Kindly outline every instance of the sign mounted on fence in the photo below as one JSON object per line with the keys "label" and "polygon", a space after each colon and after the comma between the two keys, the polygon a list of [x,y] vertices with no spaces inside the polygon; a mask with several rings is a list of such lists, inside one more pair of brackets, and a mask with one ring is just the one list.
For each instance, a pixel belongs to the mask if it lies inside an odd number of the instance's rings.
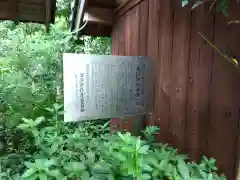
{"label": "sign mounted on fence", "polygon": [[151,59],[147,57],[131,56],[118,56],[96,55],[89,55],[65,53],[63,57],[64,87],[64,121],[67,122],[98,119],[127,116],[149,114],[152,110],[152,66]]}

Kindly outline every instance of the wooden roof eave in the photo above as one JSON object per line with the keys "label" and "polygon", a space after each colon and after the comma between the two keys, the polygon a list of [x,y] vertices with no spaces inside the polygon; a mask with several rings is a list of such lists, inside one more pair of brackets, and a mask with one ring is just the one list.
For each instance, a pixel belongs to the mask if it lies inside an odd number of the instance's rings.
{"label": "wooden roof eave", "polygon": [[32,22],[36,23],[45,24],[45,25],[48,31],[49,28],[49,23],[54,23],[55,19],[56,5],[56,0],[48,0],[28,1],[18,1],[14,0],[10,1],[0,0],[0,20],[11,20],[17,22]]}
{"label": "wooden roof eave", "polygon": [[[103,36],[109,36],[111,35],[111,31],[114,23],[115,15],[115,9],[113,5],[114,4],[107,4],[106,1],[107,0],[103,1],[100,0],[96,1],[98,3],[97,5],[93,3],[93,0],[82,0],[78,7],[77,13],[75,15],[74,24],[75,22],[74,28],[70,28],[76,32],[84,26],[84,29],[77,33],[77,35],[82,34],[82,35]],[[105,3],[106,4],[101,4],[101,6],[99,6],[100,1]],[[113,2],[112,0],[110,1]]]}

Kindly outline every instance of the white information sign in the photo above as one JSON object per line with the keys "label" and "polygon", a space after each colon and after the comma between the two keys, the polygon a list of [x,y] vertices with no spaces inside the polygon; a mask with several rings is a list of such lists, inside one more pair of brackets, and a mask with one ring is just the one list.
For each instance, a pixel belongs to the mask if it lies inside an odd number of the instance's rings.
{"label": "white information sign", "polygon": [[72,54],[66,52],[63,56],[64,82],[64,121],[69,122],[85,120],[89,120],[136,115],[143,115],[152,112],[152,70],[151,59],[147,57],[129,56],[118,56],[96,55]]}

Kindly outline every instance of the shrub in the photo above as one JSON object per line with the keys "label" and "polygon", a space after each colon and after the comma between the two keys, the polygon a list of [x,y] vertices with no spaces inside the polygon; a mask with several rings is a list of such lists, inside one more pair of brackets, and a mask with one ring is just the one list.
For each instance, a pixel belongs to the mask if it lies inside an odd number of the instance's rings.
{"label": "shrub", "polygon": [[133,136],[129,133],[123,133],[109,134],[109,120],[102,120],[78,123],[63,123],[62,101],[61,84],[62,80],[61,67],[61,57],[63,52],[110,54],[110,38],[104,38],[82,37],[80,40],[67,32],[65,18],[58,18],[50,33],[46,34],[42,26],[34,24],[20,24],[16,26],[10,22],[0,23],[0,130],[0,179],[5,180],[28,180],[65,179],[98,180],[157,179],[170,179],[174,180],[181,179],[226,179],[216,174],[215,160],[204,157],[200,164],[187,161],[187,156],[178,154],[176,150],[165,144],[160,144],[155,142],[154,134],[158,131],[158,127],[148,127],[143,133],[145,139]]}

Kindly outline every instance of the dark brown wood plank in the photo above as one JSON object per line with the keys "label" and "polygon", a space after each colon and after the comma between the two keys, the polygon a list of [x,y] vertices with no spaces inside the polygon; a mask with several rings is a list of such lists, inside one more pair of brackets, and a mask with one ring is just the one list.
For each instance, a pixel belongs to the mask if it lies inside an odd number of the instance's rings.
{"label": "dark brown wood plank", "polygon": [[172,56],[172,70],[171,83],[170,104],[171,102],[170,108],[171,114],[170,131],[172,134],[172,142],[171,140],[172,145],[177,147],[180,151],[184,150],[185,138],[185,127],[186,113],[187,91],[188,68],[189,64],[189,50],[191,18],[191,14],[189,10],[181,7],[181,1],[173,1],[174,13],[173,49]]}
{"label": "dark brown wood plank", "polygon": [[[149,5],[148,0],[144,0],[146,1],[142,1],[139,5],[140,16],[139,23],[139,54],[137,55],[143,56],[147,56],[148,42],[148,28],[145,27],[148,27],[149,13]],[[143,121],[142,123],[143,127],[147,126],[148,124],[149,119],[153,118],[149,115],[145,115],[142,120]]]}
{"label": "dark brown wood plank", "polygon": [[125,42],[125,54],[126,56],[130,55],[131,51],[131,44],[130,46],[131,40],[131,27],[132,29],[131,22],[131,18],[130,13],[129,11],[126,15],[125,13],[125,40],[124,38]]}
{"label": "dark brown wood plank", "polygon": [[130,53],[131,51],[130,55],[133,56],[138,56],[139,54],[140,40],[139,31],[140,17],[139,19],[140,15],[140,6],[138,5],[139,6],[135,6],[130,12],[130,20],[131,24],[130,33],[131,31],[130,42],[131,46]]}
{"label": "dark brown wood plank", "polygon": [[118,45],[118,55],[120,55],[124,56],[125,54],[125,29],[126,23],[125,25],[126,21],[126,19],[127,18],[123,17],[121,18],[120,18],[118,22],[119,24],[118,34],[119,38]]}
{"label": "dark brown wood plank", "polygon": [[[236,155],[237,142],[237,138],[239,134],[239,98],[238,98],[240,90],[239,77],[239,73],[233,65],[228,62],[214,50],[214,57],[212,77],[211,92],[211,103],[210,130],[211,128],[208,146],[209,155],[217,159],[217,164],[220,172],[224,172],[228,179],[234,179],[234,171]],[[232,32],[227,25],[227,20],[224,16],[219,13],[216,14],[215,29],[215,45],[219,47],[224,51],[228,51],[234,53],[239,53],[238,46],[239,48],[240,43],[237,39],[237,32]]]}
{"label": "dark brown wood plank", "polygon": [[149,0],[149,11],[148,30],[148,44],[147,55],[152,58],[153,62],[153,68],[154,66],[153,73],[153,114],[149,120],[147,124],[148,125],[155,125],[156,112],[159,107],[156,106],[156,102],[155,99],[158,89],[157,91],[158,81],[159,77],[158,72],[160,68],[160,62],[158,50],[159,50],[159,41],[160,31],[159,27],[160,7],[160,1],[158,0]]}
{"label": "dark brown wood plank", "polygon": [[161,67],[160,71],[158,72],[160,77],[159,80],[159,85],[158,90],[159,96],[157,99],[158,101],[156,105],[159,109],[156,120],[157,121],[157,125],[160,126],[160,136],[159,140],[165,142],[169,142],[169,139],[171,139],[171,134],[169,133],[170,111],[170,95],[171,73],[171,64],[173,40],[173,18],[172,1],[166,1],[162,0],[161,3],[160,19],[161,37],[159,40],[159,56],[161,63],[160,67]]}
{"label": "dark brown wood plank", "polygon": [[141,56],[145,56],[147,55],[148,39],[148,22],[149,8],[148,4],[149,6],[148,0],[144,0],[139,6],[140,6],[139,12],[140,10],[139,17],[139,35],[139,54],[137,54]]}
{"label": "dark brown wood plank", "polygon": [[132,11],[130,10],[136,6],[139,6],[140,3],[144,1],[145,0],[126,0],[124,3],[119,6],[116,10],[116,19],[120,18],[122,16],[126,14],[124,13],[130,12],[128,11]]}
{"label": "dark brown wood plank", "polygon": [[[139,10],[139,6],[137,6],[132,9],[125,15],[127,16],[126,19],[125,39],[125,55],[132,56],[137,56],[139,53]],[[124,117],[123,127],[133,134],[135,135],[139,135],[143,126],[142,116],[130,116],[128,117]]]}
{"label": "dark brown wood plank", "polygon": [[[239,35],[240,29],[240,28],[239,24],[230,24],[232,25],[228,26],[228,34],[232,34],[231,35],[228,39],[228,50],[230,54],[234,56],[238,56],[237,59],[239,60],[240,58],[239,53],[240,55],[240,48],[239,50],[240,41],[239,43],[240,37],[240,33]],[[237,98],[235,98],[235,102],[233,106],[236,106],[237,109],[235,109],[236,113],[238,108],[238,117],[235,119],[238,119],[238,126],[236,134],[233,135],[237,136],[235,138],[235,142],[236,146],[235,147],[235,151],[233,155],[235,159],[235,166],[234,170],[235,172],[233,173],[234,179],[237,179],[236,175],[240,172],[240,125],[240,100]],[[230,9],[228,19],[228,21],[239,19],[240,13],[239,11],[240,5],[238,4],[234,1],[232,1],[230,5]],[[234,69],[233,76],[235,76],[234,82],[237,83],[231,88],[236,88],[236,91],[233,92],[240,92],[240,86],[239,82],[240,76],[240,70],[238,69]],[[239,96],[240,95],[235,94],[235,96]],[[240,173],[239,175],[240,178]]]}
{"label": "dark brown wood plank", "polygon": [[207,144],[209,128],[209,97],[212,61],[212,48],[202,39],[198,33],[201,32],[205,36],[211,41],[213,41],[213,34],[214,14],[207,9],[206,6],[199,6],[199,8],[195,9],[192,15],[191,41],[190,44],[190,54],[189,69],[188,86],[187,111],[185,143],[186,148],[185,149],[193,160],[199,160],[201,156],[207,153]]}
{"label": "dark brown wood plank", "polygon": [[111,48],[112,55],[118,55],[117,48],[118,50],[118,23],[115,23],[112,30],[111,39],[112,39]]}

